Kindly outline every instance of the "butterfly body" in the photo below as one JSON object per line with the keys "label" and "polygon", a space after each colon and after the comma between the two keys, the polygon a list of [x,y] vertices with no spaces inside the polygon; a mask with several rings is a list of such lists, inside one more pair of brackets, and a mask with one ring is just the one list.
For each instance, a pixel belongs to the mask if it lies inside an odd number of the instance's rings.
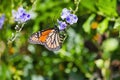
{"label": "butterfly body", "polygon": [[56,51],[60,49],[64,40],[65,40],[65,35],[60,33],[60,32],[64,32],[65,31],[60,31],[57,27],[53,27],[55,28],[52,28],[40,31],[37,32],[32,34],[29,39],[29,42],[35,44],[40,44],[45,46],[48,50],[52,51]]}

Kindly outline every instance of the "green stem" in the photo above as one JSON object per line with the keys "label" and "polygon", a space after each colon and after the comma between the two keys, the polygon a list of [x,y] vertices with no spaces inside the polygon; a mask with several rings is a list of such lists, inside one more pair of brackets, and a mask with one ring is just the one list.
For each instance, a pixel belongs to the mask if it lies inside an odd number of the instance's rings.
{"label": "green stem", "polygon": [[76,5],[76,7],[74,11],[73,12],[74,15],[78,10],[79,4],[81,0],[74,0],[74,2]]}
{"label": "green stem", "polygon": [[16,30],[16,32],[12,34],[12,36],[10,40],[8,41],[12,42],[15,41],[15,40],[20,32],[21,32],[23,28],[25,23],[23,23],[19,29],[20,30]]}

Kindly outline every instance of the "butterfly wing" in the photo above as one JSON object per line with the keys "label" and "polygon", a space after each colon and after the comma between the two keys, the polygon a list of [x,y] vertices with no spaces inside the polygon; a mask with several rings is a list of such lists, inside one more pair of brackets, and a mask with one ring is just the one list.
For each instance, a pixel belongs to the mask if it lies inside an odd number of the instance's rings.
{"label": "butterfly wing", "polygon": [[45,44],[44,44],[47,49],[52,51],[56,51],[60,49],[62,44],[60,42],[60,38],[59,31],[54,29],[49,35],[46,40]]}
{"label": "butterfly wing", "polygon": [[46,29],[48,30],[43,30],[32,34],[29,39],[29,42],[35,44],[39,44],[44,45],[45,42],[47,37],[49,34],[53,29]]}
{"label": "butterfly wing", "polygon": [[51,28],[53,29],[49,29],[37,32],[38,33],[33,33],[29,39],[29,42],[35,44],[40,44],[45,46],[48,50],[55,51],[59,50],[61,48],[60,37],[58,29]]}

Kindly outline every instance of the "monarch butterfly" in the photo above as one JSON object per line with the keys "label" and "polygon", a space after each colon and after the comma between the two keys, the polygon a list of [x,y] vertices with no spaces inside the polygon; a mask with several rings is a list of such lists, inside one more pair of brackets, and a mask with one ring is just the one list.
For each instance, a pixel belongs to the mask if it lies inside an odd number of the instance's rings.
{"label": "monarch butterfly", "polygon": [[29,42],[35,44],[39,44],[44,45],[47,49],[51,51],[55,51],[59,50],[62,46],[62,44],[66,37],[65,30],[59,30],[56,25],[54,28],[52,28],[40,31],[37,32],[32,34],[29,39]]}

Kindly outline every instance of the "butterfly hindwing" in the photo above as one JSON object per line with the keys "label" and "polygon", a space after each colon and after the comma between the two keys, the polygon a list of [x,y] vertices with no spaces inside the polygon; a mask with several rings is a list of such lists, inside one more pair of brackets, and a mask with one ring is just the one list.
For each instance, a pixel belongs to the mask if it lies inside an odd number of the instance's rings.
{"label": "butterfly hindwing", "polygon": [[59,50],[61,47],[60,41],[59,32],[58,31],[54,29],[53,32],[51,32],[46,40],[45,47],[50,50],[55,51]]}

